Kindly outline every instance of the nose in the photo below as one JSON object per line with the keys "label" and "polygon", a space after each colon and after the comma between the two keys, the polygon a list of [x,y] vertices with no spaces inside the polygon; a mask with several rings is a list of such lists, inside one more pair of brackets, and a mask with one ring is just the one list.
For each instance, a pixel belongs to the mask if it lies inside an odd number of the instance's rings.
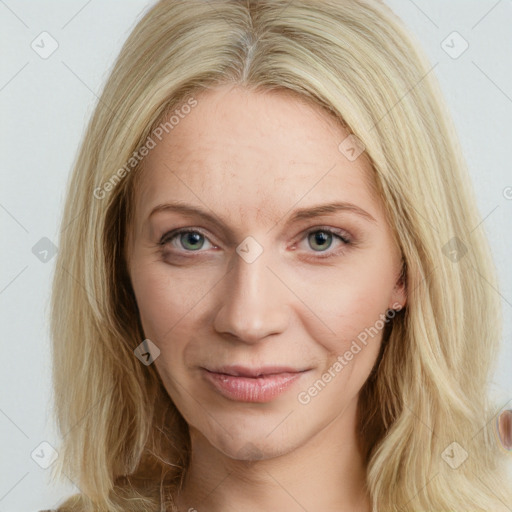
{"label": "nose", "polygon": [[227,334],[242,342],[252,344],[265,339],[269,336],[281,333],[286,329],[289,319],[289,311],[285,293],[290,293],[267,265],[269,262],[265,251],[254,261],[249,263],[235,253],[231,263],[232,267],[225,278],[224,286],[221,290],[221,305],[215,317],[214,328],[218,333]]}

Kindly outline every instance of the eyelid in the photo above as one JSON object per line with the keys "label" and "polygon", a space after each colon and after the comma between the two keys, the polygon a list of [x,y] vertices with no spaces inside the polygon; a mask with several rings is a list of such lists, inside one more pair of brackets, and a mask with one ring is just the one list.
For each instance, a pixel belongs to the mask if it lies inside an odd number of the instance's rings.
{"label": "eyelid", "polygon": [[327,226],[316,226],[307,229],[303,232],[305,236],[302,236],[301,240],[307,236],[312,233],[321,231],[329,233],[339,237],[343,239],[346,244],[352,243],[352,236],[345,230],[338,228],[331,227]]}
{"label": "eyelid", "polygon": [[[324,251],[317,251],[311,250],[305,252],[310,253],[305,258],[324,259],[340,255],[351,245],[355,245],[352,235],[343,229],[320,225],[318,226],[313,226],[302,231],[292,244],[293,251],[298,243],[307,239],[311,233],[320,232],[327,232],[339,240],[342,244],[340,248],[333,250],[329,247]],[[169,231],[163,235],[158,243],[159,246],[164,247],[181,234],[184,233],[196,232],[202,235],[212,245],[214,249],[218,249],[217,245],[211,241],[209,235],[201,228],[192,227],[188,226]],[[174,248],[174,252],[188,254],[207,252],[201,250],[193,251],[184,249],[182,250]]]}
{"label": "eyelid", "polygon": [[[202,235],[206,239],[215,247],[218,247],[214,242],[210,240],[210,236],[201,228],[191,227],[186,227],[182,228],[178,228],[165,233],[160,239],[158,244],[164,246],[179,235],[183,233],[196,232]],[[189,252],[194,252],[192,251],[186,251]]]}
{"label": "eyelid", "polygon": [[[309,235],[316,232],[325,232],[330,234],[340,242],[342,245],[334,249],[330,246],[324,251],[307,250],[302,258],[308,261],[316,262],[342,256],[351,246],[356,245],[351,235],[346,231],[342,229],[325,226],[315,226],[302,232],[298,242],[301,242],[308,239]],[[292,247],[295,250],[297,242],[294,243]]]}

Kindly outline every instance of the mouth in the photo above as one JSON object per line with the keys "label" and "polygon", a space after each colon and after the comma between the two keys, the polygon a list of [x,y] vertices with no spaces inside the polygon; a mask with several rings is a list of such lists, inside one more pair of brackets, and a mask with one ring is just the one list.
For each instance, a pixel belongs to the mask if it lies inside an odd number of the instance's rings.
{"label": "mouth", "polygon": [[287,390],[311,369],[299,369],[288,366],[269,366],[252,368],[234,365],[220,367],[213,369],[201,368],[203,376],[213,389],[226,398],[234,401],[259,403],[268,402],[276,398]]}
{"label": "mouth", "polygon": [[208,371],[215,373],[228,375],[238,377],[246,377],[251,378],[264,377],[272,375],[278,375],[286,373],[300,373],[309,369],[310,368],[303,369],[299,369],[289,366],[280,366],[276,365],[270,366],[263,366],[251,368],[240,365],[231,365],[227,366],[223,366],[214,368],[204,368]]}

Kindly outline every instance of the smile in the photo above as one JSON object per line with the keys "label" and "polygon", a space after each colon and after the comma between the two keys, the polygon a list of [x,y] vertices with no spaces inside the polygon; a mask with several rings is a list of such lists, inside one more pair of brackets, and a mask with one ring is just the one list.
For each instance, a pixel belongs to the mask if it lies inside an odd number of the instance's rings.
{"label": "smile", "polygon": [[214,371],[202,368],[203,375],[207,382],[219,393],[226,398],[234,401],[259,403],[268,402],[274,399],[288,389],[309,370],[299,370],[280,368],[248,369],[240,367],[230,367]]}

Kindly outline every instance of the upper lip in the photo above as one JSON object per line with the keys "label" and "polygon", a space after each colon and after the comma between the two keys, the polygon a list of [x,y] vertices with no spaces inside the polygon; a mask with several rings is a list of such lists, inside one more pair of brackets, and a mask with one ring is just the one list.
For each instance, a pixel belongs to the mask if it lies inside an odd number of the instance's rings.
{"label": "upper lip", "polygon": [[234,376],[247,377],[254,377],[277,374],[290,373],[299,373],[307,370],[309,368],[303,369],[299,369],[288,366],[276,366],[278,365],[254,367],[252,368],[240,365],[228,365],[214,368],[204,368],[208,371],[215,373],[220,373]]}

